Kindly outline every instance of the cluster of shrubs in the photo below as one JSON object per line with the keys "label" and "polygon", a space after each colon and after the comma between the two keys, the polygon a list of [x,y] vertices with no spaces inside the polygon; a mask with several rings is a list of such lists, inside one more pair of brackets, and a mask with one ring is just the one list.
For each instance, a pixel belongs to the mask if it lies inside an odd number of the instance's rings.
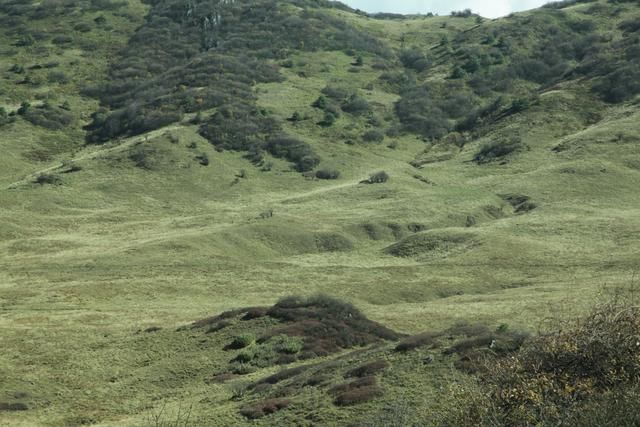
{"label": "cluster of shrubs", "polygon": [[[86,88],[84,93],[99,98],[104,108],[93,115],[93,121],[87,128],[89,142],[100,143],[122,136],[140,134],[180,120],[184,113],[195,113],[217,108],[217,112],[210,118],[201,117],[201,134],[213,144],[224,149],[250,152],[257,164],[261,162],[260,152],[265,151],[293,162],[299,171],[312,170],[319,161],[308,145],[290,138],[281,138],[279,123],[257,107],[252,87],[256,83],[280,81],[281,77],[276,67],[265,59],[285,59],[291,49],[314,50],[349,50],[391,57],[390,51],[373,37],[326,11],[323,7],[337,7],[334,3],[303,0],[293,1],[302,9],[284,9],[274,0],[220,2],[216,3],[200,0],[185,3],[180,0],[154,0],[146,22],[131,39],[111,68],[108,84]],[[361,97],[353,96],[342,101],[338,108],[353,114],[362,114],[368,110],[368,104]],[[327,115],[325,122],[329,123],[337,118]]]}
{"label": "cluster of shrubs", "polygon": [[240,410],[240,413],[248,419],[259,419],[271,414],[273,414],[291,405],[292,401],[287,399],[275,398],[256,402],[248,405],[243,406]]}
{"label": "cluster of shrubs", "polygon": [[284,325],[273,330],[269,334],[276,335],[281,334],[304,337],[303,357],[313,357],[331,354],[343,349],[370,344],[384,340],[396,340],[400,336],[393,331],[379,324],[368,319],[356,308],[352,305],[326,296],[316,296],[311,298],[290,297],[282,300],[269,310],[268,315],[284,323]]}
{"label": "cluster of shrubs", "polygon": [[52,130],[60,130],[65,128],[73,122],[73,115],[67,110],[50,104],[46,102],[43,105],[35,107],[27,102],[23,102],[18,112],[18,114],[28,121],[37,126]]}
{"label": "cluster of shrubs", "polygon": [[310,145],[300,140],[291,137],[281,136],[278,136],[268,139],[264,147],[272,156],[279,158],[283,158],[293,163],[299,172],[305,172],[313,170],[320,162],[320,158],[313,150]]}
{"label": "cluster of shrubs", "polygon": [[340,172],[334,169],[321,169],[317,171],[316,170],[315,176],[317,179],[326,180],[334,180],[339,178],[340,176]]}
{"label": "cluster of shrubs", "polygon": [[471,9],[468,8],[460,11],[452,11],[451,14],[452,17],[465,18],[467,18],[473,16],[473,13]]}
{"label": "cluster of shrubs", "polygon": [[421,72],[426,70],[430,67],[431,63],[427,58],[423,51],[416,47],[411,48],[402,50],[399,56],[399,58],[402,63],[406,68],[411,69],[417,72]]}
{"label": "cluster of shrubs", "polygon": [[[448,82],[417,84],[412,73],[428,67],[428,61],[419,49],[407,49],[399,53],[399,58],[408,71],[404,73],[386,72],[379,79],[400,93],[401,99],[396,105],[396,113],[405,130],[432,140],[441,138],[453,130],[464,131],[474,130],[498,108],[502,108],[498,94],[513,93],[515,100],[511,107],[502,112],[515,113],[528,109],[532,91],[524,91],[517,82],[521,80],[548,87],[562,80],[586,76],[595,80],[593,91],[607,102],[616,103],[627,101],[640,93],[640,50],[631,36],[617,42],[600,33],[594,21],[589,19],[571,17],[560,9],[566,6],[566,1],[540,14],[529,16],[514,16],[511,23],[503,25],[500,30],[489,27],[477,30],[485,33],[478,44],[476,31],[473,35],[460,34],[456,39],[454,55],[455,62]],[[619,27],[628,34],[636,33],[640,27],[638,20],[627,19]],[[532,38],[537,41],[525,50],[521,48],[522,40]],[[468,16],[472,12],[466,11],[455,16]],[[435,54],[444,54],[444,44]],[[482,100],[495,99],[489,103]]]}
{"label": "cluster of shrubs", "polygon": [[484,145],[480,149],[473,159],[479,164],[483,164],[498,160],[502,160],[511,154],[519,152],[526,148],[526,146],[519,137],[498,139]]}
{"label": "cluster of shrubs", "polygon": [[326,127],[330,126],[340,117],[342,112],[345,112],[357,116],[361,116],[370,113],[371,109],[368,101],[352,91],[332,86],[327,86],[322,91],[322,93],[312,106],[325,112],[325,117],[319,124]]}
{"label": "cluster of shrubs", "polygon": [[387,182],[390,178],[390,176],[384,171],[380,171],[374,173],[369,176],[369,178],[360,182],[362,184],[379,184]]}
{"label": "cluster of shrubs", "polygon": [[596,307],[591,314],[580,320],[534,338],[527,339],[518,351],[507,353],[509,357],[493,352],[476,359],[475,366],[484,388],[482,392],[485,397],[469,403],[467,410],[459,420],[452,420],[454,425],[574,425],[589,426],[612,425],[637,425],[640,420],[640,411],[636,405],[639,389],[637,380],[640,373],[640,360],[637,356],[640,333],[640,309],[628,301],[615,300]]}
{"label": "cluster of shrubs", "polygon": [[377,383],[376,377],[372,376],[367,376],[356,380],[333,387],[329,392],[335,396],[334,400],[334,404],[338,406],[349,406],[366,402],[382,396],[383,395],[383,391]]}
{"label": "cluster of shrubs", "polygon": [[396,114],[406,130],[415,133],[419,134],[428,139],[437,139],[441,138],[453,130],[457,122],[462,124],[470,113],[477,111],[478,100],[471,92],[458,82],[451,81],[443,84],[437,83],[430,83],[405,87],[401,94],[401,99],[396,103],[395,110]]}

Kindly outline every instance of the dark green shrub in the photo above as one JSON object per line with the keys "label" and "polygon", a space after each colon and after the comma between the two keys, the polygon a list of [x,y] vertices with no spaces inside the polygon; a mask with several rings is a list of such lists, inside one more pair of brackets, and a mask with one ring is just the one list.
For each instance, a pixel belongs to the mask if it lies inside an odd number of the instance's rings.
{"label": "dark green shrub", "polygon": [[516,137],[508,139],[501,139],[493,141],[483,146],[473,159],[479,164],[483,164],[502,159],[525,148],[525,146],[520,138]]}
{"label": "dark green shrub", "polygon": [[382,372],[388,368],[389,366],[388,362],[381,360],[377,360],[363,365],[353,369],[349,371],[345,374],[345,378],[356,377],[360,378],[372,376]]}
{"label": "dark green shrub", "polygon": [[334,180],[339,178],[340,176],[340,172],[336,170],[332,169],[322,169],[317,171],[315,175],[317,179],[326,180]]}
{"label": "dark green shrub", "polygon": [[403,124],[406,130],[420,134],[429,139],[437,139],[447,134],[451,128],[451,124],[446,114],[438,104],[438,99],[433,89],[422,86],[408,89],[403,93],[401,99],[395,104],[395,110],[398,117]]}
{"label": "dark green shrub", "polygon": [[245,348],[249,346],[255,342],[255,335],[248,333],[240,335],[234,337],[232,341],[227,347],[230,349],[241,349]]}
{"label": "dark green shrub", "polygon": [[610,103],[619,103],[630,99],[640,92],[640,66],[636,63],[632,63],[620,67],[609,74],[603,77],[594,85],[593,90],[601,96],[606,101]]}
{"label": "dark green shrub", "polygon": [[500,196],[514,208],[514,213],[521,214],[529,212],[537,208],[537,205],[531,201],[529,196],[518,194],[507,194]]}
{"label": "dark green shrub", "polygon": [[509,111],[513,113],[517,113],[525,111],[529,109],[531,104],[528,98],[517,98],[512,101]]}
{"label": "dark green shrub", "polygon": [[210,161],[206,153],[203,153],[195,157],[199,164],[203,166],[208,166],[210,163]]}
{"label": "dark green shrub", "polygon": [[0,402],[0,412],[5,411],[9,412],[12,411],[25,411],[29,410],[29,408],[26,404],[22,403],[8,403]]}
{"label": "dark green shrub", "polygon": [[381,171],[375,173],[371,175],[370,176],[367,180],[363,181],[363,183],[374,184],[384,183],[388,181],[390,177],[389,176],[385,171]]}
{"label": "dark green shrub", "polygon": [[342,110],[348,113],[355,115],[363,115],[370,111],[370,107],[368,101],[365,99],[356,95],[351,95],[347,100],[343,102],[341,106]]}
{"label": "dark green shrub", "polygon": [[270,399],[243,406],[240,410],[240,413],[248,419],[259,419],[271,414],[273,414],[289,406],[292,402],[286,399]]}
{"label": "dark green shrub", "polygon": [[31,104],[27,101],[23,101],[21,104],[21,105],[17,111],[17,114],[20,115],[24,116],[31,108]]}
{"label": "dark green shrub", "polygon": [[365,132],[362,136],[363,141],[370,143],[380,143],[384,141],[385,137],[384,133],[378,130],[375,129]]}
{"label": "dark green shrub", "polygon": [[321,126],[326,127],[330,127],[335,123],[337,119],[336,115],[330,112],[326,112],[324,116],[323,120],[318,123]]}
{"label": "dark green shrub", "polygon": [[92,28],[89,24],[82,22],[80,23],[79,23],[74,26],[74,30],[83,33],[91,32]]}
{"label": "dark green shrub", "polygon": [[417,72],[422,72],[430,67],[430,62],[427,58],[422,51],[415,47],[403,50],[400,54],[400,60],[405,67],[413,70]]}
{"label": "dark green shrub", "polygon": [[71,36],[59,34],[61,35],[54,36],[51,42],[56,45],[58,45],[69,44],[73,42],[73,38]]}
{"label": "dark green shrub", "polygon": [[40,185],[61,185],[62,181],[58,175],[46,173],[41,173],[43,174],[39,174],[36,178],[34,182]]}
{"label": "dark green shrub", "polygon": [[636,18],[637,19],[632,19],[623,21],[619,26],[619,28],[628,33],[631,33],[640,31],[640,19]]}
{"label": "dark green shrub", "polygon": [[310,146],[306,143],[297,139],[285,136],[280,136],[269,139],[265,146],[266,150],[275,157],[279,158],[283,158],[295,164],[296,169],[300,172],[304,172],[312,170],[320,163],[320,158],[315,154]]}
{"label": "dark green shrub", "polygon": [[67,111],[51,105],[47,103],[39,107],[31,107],[28,103],[24,103],[18,111],[24,118],[26,120],[37,126],[40,126],[52,130],[60,130],[70,125],[73,120],[73,115]]}
{"label": "dark green shrub", "polygon": [[451,14],[452,17],[465,18],[467,18],[473,16],[473,13],[471,9],[468,8],[460,11],[452,11]]}
{"label": "dark green shrub", "polygon": [[69,82],[69,78],[68,77],[64,72],[60,71],[53,71],[48,74],[47,79],[49,83],[54,83],[65,84]]}

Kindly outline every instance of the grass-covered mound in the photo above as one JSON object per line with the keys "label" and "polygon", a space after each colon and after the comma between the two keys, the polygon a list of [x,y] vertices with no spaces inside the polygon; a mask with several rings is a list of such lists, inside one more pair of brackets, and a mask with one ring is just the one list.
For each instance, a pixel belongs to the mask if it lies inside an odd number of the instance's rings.
{"label": "grass-covered mound", "polygon": [[379,324],[368,319],[354,305],[326,296],[305,297],[285,297],[271,308],[257,307],[229,311],[220,315],[195,322],[190,328],[195,329],[203,329],[210,333],[215,333],[239,322],[246,322],[247,333],[233,336],[225,349],[233,352],[228,369],[237,374],[247,374],[258,368],[288,364],[301,360],[307,360],[330,355],[348,349],[399,339],[401,335]]}

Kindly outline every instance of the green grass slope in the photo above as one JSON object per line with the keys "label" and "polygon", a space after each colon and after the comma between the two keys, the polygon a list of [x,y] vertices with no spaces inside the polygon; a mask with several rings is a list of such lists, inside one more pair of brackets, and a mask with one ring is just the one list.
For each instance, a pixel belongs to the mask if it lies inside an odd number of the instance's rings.
{"label": "green grass slope", "polygon": [[[278,412],[254,422],[265,425],[363,425],[401,402],[420,408],[412,422],[437,424],[456,401],[442,398],[475,386],[471,377],[452,369],[455,359],[427,348],[402,356],[391,339],[345,349],[292,363],[308,367],[273,389],[246,388],[281,369],[271,364],[256,366],[224,385],[211,379],[226,372],[232,354],[222,348],[236,335],[262,336],[276,320],[263,316],[248,323],[235,316],[227,330],[175,329],[230,309],[269,306],[286,296],[326,294],[354,304],[370,319],[403,334],[447,330],[460,321],[534,331],[547,319],[575,317],[596,299],[602,286],[628,284],[638,266],[640,218],[640,175],[637,26],[640,10],[635,2],[569,2],[492,21],[469,17],[415,17],[377,20],[329,2],[257,2],[251,15],[245,3],[161,1],[1,2],[2,20],[0,146],[0,403],[25,405],[26,410],[0,410],[0,425],[154,425],[154,416],[206,425],[241,425],[262,409],[249,406],[268,399],[292,400],[265,404]],[[334,405],[348,370],[383,359],[391,367],[364,386],[376,399],[357,405]],[[203,24],[217,12],[223,16],[223,26],[210,34]],[[382,170],[389,176],[385,182],[371,184],[369,178]],[[306,384],[311,376],[327,377],[325,385]]]}

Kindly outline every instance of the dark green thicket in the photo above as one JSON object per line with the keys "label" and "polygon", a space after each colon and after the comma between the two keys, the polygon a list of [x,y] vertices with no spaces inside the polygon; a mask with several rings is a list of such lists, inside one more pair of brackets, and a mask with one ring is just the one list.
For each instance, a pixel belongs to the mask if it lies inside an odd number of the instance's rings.
{"label": "dark green thicket", "polygon": [[[440,139],[455,128],[459,131],[478,131],[481,125],[511,114],[526,110],[539,91],[552,86],[557,83],[586,77],[593,82],[593,92],[602,99],[611,103],[625,102],[640,93],[640,43],[634,36],[640,29],[639,19],[627,19],[618,26],[626,35],[618,40],[600,29],[590,17],[574,18],[561,9],[570,5],[592,1],[570,1],[547,5],[547,10],[534,15],[514,16],[508,21],[478,27],[472,31],[461,33],[451,43],[444,43],[426,52],[413,48],[402,51],[399,56],[407,73],[387,72],[379,79],[402,95],[396,106],[396,113],[406,131],[417,133],[428,139]],[[412,73],[422,71],[429,66],[429,60],[441,60],[445,56],[453,60],[449,82],[445,84],[430,81],[420,84]],[[601,7],[611,12],[612,7],[599,3]],[[505,108],[512,101],[511,108]]]}
{"label": "dark green thicket", "polygon": [[[208,1],[148,0],[152,7],[144,25],[138,30],[120,56],[111,66],[109,84],[86,88],[85,93],[100,98],[104,107],[94,114],[92,123],[87,128],[89,142],[100,143],[119,137],[143,133],[180,120],[184,113],[197,113],[216,108],[216,112],[209,118],[202,118],[201,133],[215,145],[225,149],[253,152],[258,164],[261,160],[260,152],[265,150],[293,162],[298,170],[305,171],[317,166],[318,159],[309,146],[301,142],[295,144],[285,143],[288,148],[282,149],[280,139],[272,140],[273,136],[281,133],[279,124],[256,106],[252,87],[257,83],[281,80],[277,66],[266,63],[266,59],[284,59],[291,50],[343,50],[364,51],[383,56],[391,55],[379,41],[323,10],[329,7],[346,7],[330,2],[305,1],[277,2],[273,0]],[[369,108],[356,98],[344,100],[343,108],[358,115]],[[292,4],[302,8],[293,10]]]}

